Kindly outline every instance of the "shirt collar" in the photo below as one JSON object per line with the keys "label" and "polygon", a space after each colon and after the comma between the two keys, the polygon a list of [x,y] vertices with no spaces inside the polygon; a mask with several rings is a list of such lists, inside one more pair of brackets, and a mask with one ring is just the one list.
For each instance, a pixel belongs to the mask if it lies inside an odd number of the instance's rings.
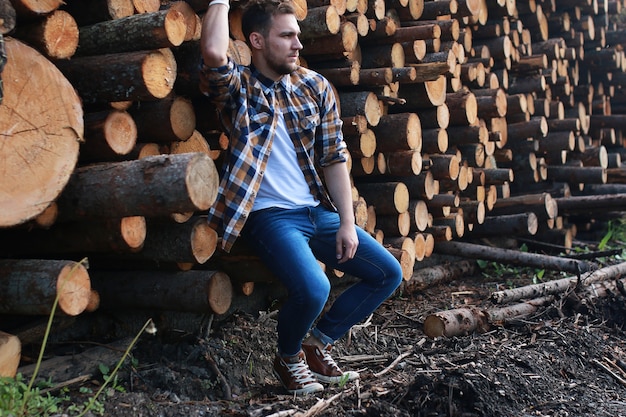
{"label": "shirt collar", "polygon": [[281,77],[278,81],[274,81],[263,74],[251,63],[250,68],[254,77],[258,79],[262,86],[263,91],[267,94],[274,89],[279,85],[283,88],[286,93],[291,93],[293,88],[290,76],[287,74]]}

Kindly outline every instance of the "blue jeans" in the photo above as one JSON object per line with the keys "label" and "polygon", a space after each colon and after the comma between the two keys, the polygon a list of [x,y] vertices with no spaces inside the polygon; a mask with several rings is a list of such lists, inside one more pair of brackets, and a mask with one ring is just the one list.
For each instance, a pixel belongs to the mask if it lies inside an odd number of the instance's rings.
{"label": "blue jeans", "polygon": [[359,245],[354,258],[342,264],[337,263],[335,251],[335,237],[340,223],[338,213],[320,206],[292,209],[270,208],[251,213],[242,232],[242,237],[255,249],[262,260],[287,289],[289,295],[278,314],[278,351],[285,355],[294,355],[300,351],[302,341],[324,308],[330,293],[331,286],[328,278],[318,263],[318,259],[329,268],[340,270],[360,280],[343,292],[318,322],[312,333],[324,343],[332,343],[343,335],[355,324],[365,319],[386,299],[395,291],[402,281],[402,271],[399,262],[379,243],[365,231],[357,227]]}

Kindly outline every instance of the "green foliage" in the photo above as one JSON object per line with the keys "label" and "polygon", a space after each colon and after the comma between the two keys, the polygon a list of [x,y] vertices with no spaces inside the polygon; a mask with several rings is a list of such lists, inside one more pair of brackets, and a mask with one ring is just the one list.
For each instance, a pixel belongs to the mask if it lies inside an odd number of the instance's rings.
{"label": "green foliage", "polygon": [[602,250],[614,247],[618,248],[623,246],[624,241],[626,241],[626,219],[617,219],[619,220],[610,221],[608,222],[607,231],[603,237],[598,245],[598,249]]}
{"label": "green foliage", "polygon": [[[49,388],[54,385],[49,381],[35,383],[41,364],[53,321],[59,301],[57,296],[52,306],[39,355],[33,374],[28,384],[23,381],[21,373],[14,378],[0,377],[0,417],[47,417],[62,410],[60,405],[67,400],[66,396],[58,397],[52,396],[49,392],[41,393],[42,388]],[[90,411],[96,414],[104,415],[104,406],[98,399],[111,382],[112,387],[106,392],[110,395],[116,390],[123,391],[123,387],[118,385],[117,372],[128,356],[141,335],[145,332],[152,334],[157,330],[150,318],[135,337],[125,351],[122,357],[111,372],[105,364],[100,364],[99,368],[103,375],[104,382],[96,393],[87,401],[81,405],[73,404],[69,405],[66,411],[71,415],[81,417]],[[87,261],[83,259],[82,263],[77,263],[70,272],[69,277],[80,264]],[[91,393],[89,388],[81,387],[81,393]]]}
{"label": "green foliage", "polygon": [[45,382],[36,386],[30,387],[24,382],[21,373],[14,378],[4,377],[0,378],[0,417],[46,417],[58,412],[64,399],[55,397],[48,393],[40,393],[41,389],[47,388],[50,384]]}

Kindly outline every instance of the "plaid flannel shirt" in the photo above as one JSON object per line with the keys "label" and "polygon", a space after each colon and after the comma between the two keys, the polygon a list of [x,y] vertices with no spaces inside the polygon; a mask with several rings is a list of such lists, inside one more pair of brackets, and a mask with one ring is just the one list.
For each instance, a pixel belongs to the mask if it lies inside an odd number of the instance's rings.
{"label": "plaid flannel shirt", "polygon": [[324,167],[334,163],[347,161],[346,145],[341,132],[342,125],[334,93],[328,81],[319,74],[301,67],[291,74],[283,76],[277,83],[264,76],[253,67],[237,65],[230,59],[227,64],[219,68],[210,68],[202,65],[200,73],[201,89],[215,104],[219,112],[230,142],[222,168],[222,174],[217,201],[209,210],[208,220],[210,225],[222,233],[222,248],[228,252],[239,235],[252,208],[271,151],[276,121],[276,110],[283,113],[289,134],[294,144],[299,163],[313,196],[323,204],[334,208],[315,166]]}

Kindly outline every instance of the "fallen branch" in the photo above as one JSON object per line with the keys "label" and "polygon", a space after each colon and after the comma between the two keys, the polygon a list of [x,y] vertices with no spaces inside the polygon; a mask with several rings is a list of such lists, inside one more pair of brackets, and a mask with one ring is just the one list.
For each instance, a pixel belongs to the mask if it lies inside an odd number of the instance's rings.
{"label": "fallen branch", "polygon": [[340,392],[325,400],[321,399],[306,412],[304,413],[298,413],[294,415],[297,417],[313,417],[327,408],[337,399],[341,396],[347,392],[344,391]]}
{"label": "fallen branch", "polygon": [[492,325],[502,325],[509,319],[527,316],[537,311],[538,307],[548,304],[554,299],[551,297],[542,297],[522,303],[501,308],[485,310],[474,307],[469,307],[447,310],[430,315],[424,320],[423,330],[426,335],[431,338],[440,337],[450,337],[467,335],[477,331],[483,333],[489,330]]}
{"label": "fallen branch", "polygon": [[389,366],[379,372],[375,373],[374,374],[375,377],[379,377],[385,374],[391,370],[401,361],[406,357],[412,354],[412,351],[407,351],[398,356]]}
{"label": "fallen branch", "polygon": [[450,241],[444,242],[436,242],[435,251],[441,253],[451,255],[457,255],[462,254],[462,256],[477,259],[489,260],[506,264],[520,265],[544,269],[547,269],[577,274],[590,271],[594,268],[593,264],[580,260],[533,253],[523,252],[515,250],[492,247],[464,242]]}
{"label": "fallen branch", "polygon": [[216,376],[222,387],[223,394],[225,400],[232,400],[232,391],[229,384],[227,380],[217,365],[211,354],[208,350],[208,345],[207,347],[207,351],[204,352],[204,357],[208,364],[210,369]]}
{"label": "fallen branch", "polygon": [[614,372],[605,364],[601,362],[596,359],[591,360],[597,365],[603,369],[617,380],[621,385],[626,386],[626,380]]}
{"label": "fallen branch", "polygon": [[626,275],[626,262],[599,269],[591,273],[585,277],[572,276],[565,278],[526,286],[492,293],[491,298],[493,303],[501,304],[522,299],[530,299],[552,294],[558,294],[567,292],[579,286],[587,286],[595,282],[611,279],[619,279],[622,275]]}

